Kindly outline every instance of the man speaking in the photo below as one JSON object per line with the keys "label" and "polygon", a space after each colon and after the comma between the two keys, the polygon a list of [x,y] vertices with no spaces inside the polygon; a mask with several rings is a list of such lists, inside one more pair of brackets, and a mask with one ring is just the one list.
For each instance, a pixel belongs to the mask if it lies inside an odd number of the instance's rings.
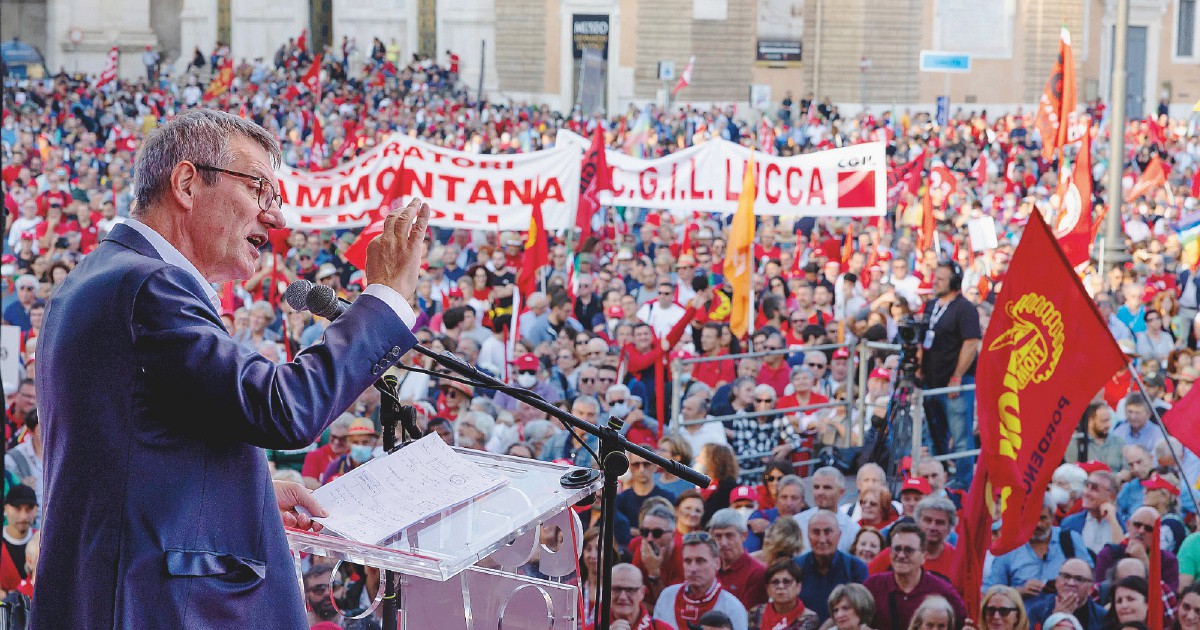
{"label": "man speaking", "polygon": [[369,287],[325,333],[323,341],[279,366],[234,342],[222,325],[212,283],[250,278],[270,229],[285,226],[273,175],[281,154],[277,140],[256,124],[223,112],[192,109],[150,134],[135,160],[133,221],[119,225],[70,275],[51,299],[39,339],[37,374],[45,450],[45,515],[33,617],[34,628],[307,628],[299,584],[284,534],[283,525],[309,527],[309,519],[293,510],[296,505],[323,514],[306,490],[296,484],[272,484],[262,449],[293,449],[309,445],[384,371],[417,343],[409,328],[416,318],[405,300],[415,292],[430,209],[416,200],[387,216],[383,233],[369,245],[365,272]]}

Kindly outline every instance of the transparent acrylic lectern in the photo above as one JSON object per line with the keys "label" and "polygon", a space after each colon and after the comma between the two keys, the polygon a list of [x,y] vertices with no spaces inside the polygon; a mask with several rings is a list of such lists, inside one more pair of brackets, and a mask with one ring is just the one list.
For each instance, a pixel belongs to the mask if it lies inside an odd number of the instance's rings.
{"label": "transparent acrylic lectern", "polygon": [[[579,488],[563,488],[562,477],[576,467],[456,448],[457,452],[490,471],[509,478],[509,484],[457,508],[436,514],[404,530],[396,542],[381,546],[365,544],[330,535],[288,529],[287,536],[299,570],[301,554],[313,554],[393,571],[401,575],[399,594],[400,628],[407,630],[430,628],[467,630],[513,628],[563,630],[580,628],[577,587],[554,580],[572,574],[582,546],[582,525],[571,506],[601,488],[600,477]],[[541,543],[541,531],[558,527],[562,542],[554,552]],[[537,555],[539,572],[550,579],[531,578],[515,571]]]}

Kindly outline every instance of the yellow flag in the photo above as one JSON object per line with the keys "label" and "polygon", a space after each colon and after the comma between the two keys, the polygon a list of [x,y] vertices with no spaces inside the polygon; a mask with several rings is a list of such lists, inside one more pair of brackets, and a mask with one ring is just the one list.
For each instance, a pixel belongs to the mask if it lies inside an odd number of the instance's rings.
{"label": "yellow flag", "polygon": [[756,194],[755,185],[753,151],[751,149],[751,157],[746,166],[742,187],[738,200],[738,206],[731,225],[731,233],[727,248],[727,255],[724,267],[724,274],[733,289],[730,324],[732,334],[740,338],[748,332],[750,321],[752,316],[750,298],[753,268],[753,246],[755,238],[755,221],[753,205]]}

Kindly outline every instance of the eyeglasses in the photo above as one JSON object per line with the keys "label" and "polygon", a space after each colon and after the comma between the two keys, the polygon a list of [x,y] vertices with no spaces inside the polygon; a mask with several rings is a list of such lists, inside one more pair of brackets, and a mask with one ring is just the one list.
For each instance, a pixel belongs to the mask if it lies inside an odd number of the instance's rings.
{"label": "eyeglasses", "polygon": [[646,538],[659,538],[663,536],[666,532],[666,530],[659,528],[652,528],[640,527],[639,531],[642,536]]}
{"label": "eyeglasses", "polygon": [[1060,572],[1057,577],[1059,582],[1073,582],[1081,584],[1088,584],[1094,581],[1091,576],[1083,576]]}
{"label": "eyeglasses", "polygon": [[644,587],[629,587],[611,586],[611,592],[614,597],[623,595],[632,598]]}
{"label": "eyeglasses", "polygon": [[1139,529],[1144,532],[1149,533],[1153,532],[1154,528],[1154,524],[1149,524],[1130,521],[1129,523],[1130,529]]}
{"label": "eyeglasses", "polygon": [[774,587],[785,588],[790,587],[796,584],[796,580],[789,578],[781,578],[777,579],[773,579],[768,582],[768,586]]}
{"label": "eyeglasses", "polygon": [[759,398],[754,402],[761,404],[770,404],[775,402],[774,399],[768,398]]}
{"label": "eyeglasses", "polygon": [[1002,617],[1006,617],[1017,612],[1017,607],[1004,607],[984,606],[982,610],[984,618],[989,618],[995,615],[999,615]]}
{"label": "eyeglasses", "polygon": [[685,544],[706,543],[714,539],[708,532],[701,531],[689,532],[683,536],[682,541]]}
{"label": "eyeglasses", "polygon": [[819,369],[824,369],[827,364],[823,363],[810,362],[805,364],[807,367]]}
{"label": "eyeglasses", "polygon": [[330,443],[346,443],[347,439],[347,436],[343,435],[342,436],[330,435]]}
{"label": "eyeglasses", "polygon": [[590,384],[594,383],[596,379],[592,377],[582,377],[579,379],[581,383],[586,384]]}
{"label": "eyeglasses", "polygon": [[909,546],[892,546],[890,549],[893,556],[907,555],[911,555],[916,553],[920,550],[918,548]]}
{"label": "eyeglasses", "polygon": [[777,475],[775,476],[763,476],[764,482],[769,483],[777,482],[784,477],[781,475]]}
{"label": "eyeglasses", "polygon": [[252,180],[258,182],[257,197],[260,208],[265,211],[269,211],[274,207],[281,207],[282,203],[282,195],[275,192],[274,188],[270,182],[266,179],[261,177],[249,174],[216,167],[208,165],[194,164],[197,169],[206,171],[217,172]]}
{"label": "eyeglasses", "polygon": [[[330,584],[324,583],[320,583],[305,588],[309,592],[318,595],[329,592],[330,588]],[[332,585],[333,589],[342,588],[342,582],[336,581]]]}

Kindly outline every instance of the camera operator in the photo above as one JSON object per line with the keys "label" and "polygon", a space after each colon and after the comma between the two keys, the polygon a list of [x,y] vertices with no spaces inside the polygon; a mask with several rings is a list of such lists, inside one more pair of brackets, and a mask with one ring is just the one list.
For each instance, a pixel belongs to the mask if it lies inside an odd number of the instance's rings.
{"label": "camera operator", "polygon": [[[974,383],[975,362],[982,343],[978,311],[961,293],[962,271],[954,262],[941,262],[935,270],[933,286],[936,297],[925,304],[924,313],[928,320],[922,343],[922,370],[925,388],[940,388]],[[974,391],[964,391],[926,397],[924,403],[927,423],[936,455],[973,449]],[[973,463],[972,457],[956,460],[955,482],[965,488],[969,485]]]}

